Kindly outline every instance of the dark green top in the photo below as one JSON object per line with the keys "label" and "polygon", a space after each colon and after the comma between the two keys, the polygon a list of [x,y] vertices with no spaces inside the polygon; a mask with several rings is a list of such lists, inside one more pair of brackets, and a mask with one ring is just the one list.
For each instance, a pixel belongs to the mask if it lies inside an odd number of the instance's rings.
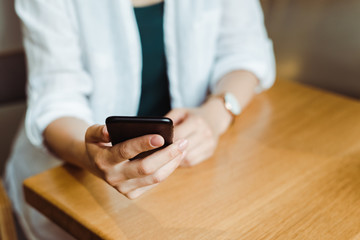
{"label": "dark green top", "polygon": [[170,100],[168,82],[164,43],[163,19],[164,13],[164,2],[146,7],[134,8],[134,10],[140,34],[142,50],[142,66],[143,64],[142,73],[142,78],[141,97],[138,112],[138,116],[164,116],[170,109]]}

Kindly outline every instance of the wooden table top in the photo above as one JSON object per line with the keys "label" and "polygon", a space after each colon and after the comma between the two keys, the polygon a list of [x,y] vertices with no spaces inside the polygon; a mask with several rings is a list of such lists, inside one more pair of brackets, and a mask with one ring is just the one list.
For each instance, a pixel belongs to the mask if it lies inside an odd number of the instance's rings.
{"label": "wooden table top", "polygon": [[286,81],[278,81],[272,89],[255,97],[250,105],[221,139],[215,156],[203,163],[192,168],[180,168],[164,182],[137,200],[128,200],[104,182],[87,172],[68,165],[55,168],[27,179],[24,183],[26,198],[29,203],[73,235],[81,239],[274,239],[360,239],[360,102]]}

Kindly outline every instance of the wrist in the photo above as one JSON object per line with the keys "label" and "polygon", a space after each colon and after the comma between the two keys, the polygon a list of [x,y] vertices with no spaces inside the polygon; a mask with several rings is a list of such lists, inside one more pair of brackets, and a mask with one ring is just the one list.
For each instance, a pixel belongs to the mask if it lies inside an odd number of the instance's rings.
{"label": "wrist", "polygon": [[225,108],[223,101],[220,97],[210,96],[208,100],[204,103],[203,108],[204,109],[211,114],[211,117],[209,118],[210,124],[214,131],[217,135],[220,135],[226,131],[231,124],[232,120],[233,122],[233,117],[229,111]]}
{"label": "wrist", "polygon": [[[69,155],[66,161],[78,166],[79,167],[83,168],[88,169],[90,160],[89,161],[89,157],[87,153],[86,145],[85,141],[78,139],[74,139],[70,142],[72,143],[69,145]],[[71,155],[73,157],[70,159]]]}
{"label": "wrist", "polygon": [[92,167],[90,155],[89,155],[85,140],[81,142],[78,142],[78,147],[77,145],[78,151],[80,158],[79,162],[80,162],[82,168],[84,168],[88,170]]}

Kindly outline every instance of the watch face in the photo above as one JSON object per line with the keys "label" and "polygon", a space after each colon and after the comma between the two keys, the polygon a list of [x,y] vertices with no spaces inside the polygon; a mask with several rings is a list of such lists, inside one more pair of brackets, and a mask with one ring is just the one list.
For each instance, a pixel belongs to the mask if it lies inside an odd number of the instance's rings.
{"label": "watch face", "polygon": [[225,103],[226,108],[230,111],[235,115],[239,115],[241,113],[241,109],[239,104],[236,98],[233,94],[229,93],[226,93],[224,97]]}

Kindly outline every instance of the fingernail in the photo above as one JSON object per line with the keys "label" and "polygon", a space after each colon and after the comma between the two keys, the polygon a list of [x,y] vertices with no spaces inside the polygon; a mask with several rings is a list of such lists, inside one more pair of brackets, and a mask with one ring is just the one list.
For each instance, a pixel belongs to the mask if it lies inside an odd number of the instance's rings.
{"label": "fingernail", "polygon": [[108,131],[107,130],[106,124],[104,127],[103,125],[102,133],[103,131],[103,135],[107,135]]}
{"label": "fingernail", "polygon": [[104,126],[102,131],[103,135],[103,139],[108,142],[110,141],[110,137],[108,131],[107,132],[107,128],[108,127]]}
{"label": "fingernail", "polygon": [[184,139],[183,139],[178,142],[178,146],[179,150],[183,151],[187,146],[188,142],[188,140]]}
{"label": "fingernail", "polygon": [[164,143],[163,139],[161,137],[157,136],[153,136],[150,140],[150,145],[151,143],[152,147],[158,147],[163,145]]}

